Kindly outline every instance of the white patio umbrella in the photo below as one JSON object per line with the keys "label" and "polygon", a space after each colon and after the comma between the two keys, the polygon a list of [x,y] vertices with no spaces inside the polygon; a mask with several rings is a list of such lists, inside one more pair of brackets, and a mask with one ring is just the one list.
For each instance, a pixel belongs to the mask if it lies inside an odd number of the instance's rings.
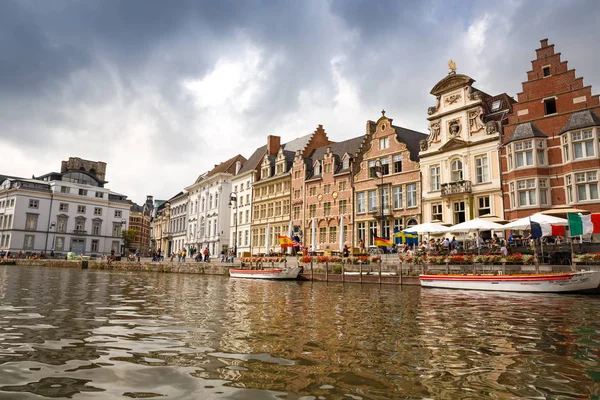
{"label": "white patio umbrella", "polygon": [[[293,222],[291,219],[289,225],[289,230],[288,234],[290,238],[293,238]],[[293,250],[293,247],[288,247],[288,253],[291,254],[292,254]]]}
{"label": "white patio umbrella", "polygon": [[340,228],[339,226],[340,232],[340,241],[339,243],[340,253],[343,253],[344,245],[344,239],[345,241],[344,234],[344,215],[341,215],[340,220]]}
{"label": "white patio umbrella", "polygon": [[446,232],[448,228],[444,225],[439,223],[428,222],[412,226],[403,230],[406,234],[408,232],[420,234],[429,233],[439,233]]}
{"label": "white patio umbrella", "polygon": [[568,225],[568,220],[550,215],[540,213],[536,213],[528,217],[524,217],[511,222],[503,226],[504,229],[513,229],[515,230],[530,229],[530,222],[535,222],[541,224],[546,224],[566,226]]}
{"label": "white patio umbrella", "polygon": [[[479,218],[474,219],[470,220],[447,228],[446,232],[453,232],[460,233],[477,232],[477,237],[479,237],[479,231],[496,230],[503,230],[504,226],[500,224],[487,220]],[[480,247],[478,243],[477,247],[478,249],[478,254],[480,251]]]}
{"label": "white patio umbrella", "polygon": [[267,225],[266,233],[265,250],[265,254],[268,254],[270,250],[270,224]]}

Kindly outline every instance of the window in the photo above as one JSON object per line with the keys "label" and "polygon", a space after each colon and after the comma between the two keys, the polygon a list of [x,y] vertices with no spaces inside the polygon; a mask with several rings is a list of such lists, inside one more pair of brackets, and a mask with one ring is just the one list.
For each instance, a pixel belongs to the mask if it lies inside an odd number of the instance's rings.
{"label": "window", "polygon": [[454,160],[451,164],[451,177],[453,182],[462,181],[463,179],[463,164],[461,160]]}
{"label": "window", "polygon": [[79,189],[79,195],[83,196],[87,196],[87,190],[85,189]]}
{"label": "window", "polygon": [[64,216],[59,216],[57,219],[57,226],[56,231],[59,233],[65,233],[67,225],[68,217]]}
{"label": "window", "polygon": [[329,228],[329,242],[331,243],[335,243],[337,239],[337,227],[335,226],[333,226]]}
{"label": "window", "polygon": [[283,215],[289,215],[290,211],[290,200],[284,200],[283,203]]}
{"label": "window", "polygon": [[254,207],[254,215],[253,217],[254,219],[258,219],[259,217],[259,207],[260,206],[256,205]]}
{"label": "window", "polygon": [[95,207],[94,210],[94,215],[97,216],[101,216],[102,214],[102,208],[98,207]]}
{"label": "window", "polygon": [[349,158],[344,158],[343,163],[343,169],[348,169],[349,167]]}
{"label": "window", "polygon": [[417,207],[417,185],[415,184],[408,184],[407,186],[406,184],[407,192],[407,206],[408,208],[413,207]]}
{"label": "window", "polygon": [[276,174],[278,175],[283,173],[283,164],[278,164],[276,167]]}
{"label": "window", "polygon": [[273,208],[273,203],[269,203],[267,206],[267,217],[273,217],[273,212],[274,206]]}
{"label": "window", "polygon": [[488,197],[481,197],[479,198],[478,199],[478,216],[480,217],[482,216],[491,214],[490,202],[490,198]]}
{"label": "window", "polygon": [[300,219],[300,207],[298,206],[294,206],[293,214],[294,216],[292,217],[296,220]]}
{"label": "window", "polygon": [[316,196],[316,189],[318,188],[314,187],[310,187],[309,191],[309,195],[312,196]]}
{"label": "window", "polygon": [[244,245],[247,246],[249,245],[249,232],[247,229],[244,233]]}
{"label": "window", "polygon": [[532,141],[523,141],[525,142],[515,143],[515,147],[516,165],[517,168],[531,166],[533,165],[533,152],[532,148],[533,146]]}
{"label": "window", "polygon": [[598,200],[598,180],[596,171],[590,171],[592,172],[578,173],[575,174],[575,180],[577,187],[577,201]]}
{"label": "window", "polygon": [[120,222],[114,222],[113,225],[112,236],[115,237],[120,237],[121,235],[121,230],[122,226]]}
{"label": "window", "polygon": [[382,206],[383,210],[386,210],[386,212],[389,212],[389,189],[390,188],[386,187],[382,189],[381,194],[382,200],[381,198]]}
{"label": "window", "polygon": [[389,137],[384,137],[386,138],[380,138],[379,141],[379,150],[381,150],[389,148]]}
{"label": "window", "polygon": [[316,162],[314,166],[314,175],[320,175],[321,173],[320,166],[320,162]]}
{"label": "window", "polygon": [[35,236],[33,235],[25,235],[24,238],[24,249],[29,250],[33,250],[34,246],[34,242]]}
{"label": "window", "polygon": [[75,220],[75,231],[77,231],[81,232],[85,230],[85,218],[81,217],[77,217]]}
{"label": "window", "polygon": [[295,171],[294,173],[294,177],[295,179],[299,179],[300,177],[301,171]]}
{"label": "window", "polygon": [[328,216],[331,215],[331,203],[329,202],[325,202],[323,208],[324,216]]}
{"label": "window", "polygon": [[562,145],[562,152],[564,161],[567,162],[570,160],[570,155],[568,143],[568,137],[567,135],[563,135],[561,139]]}
{"label": "window", "polygon": [[245,214],[246,223],[250,223],[250,212],[251,211],[247,210],[246,209]]}
{"label": "window", "polygon": [[475,158],[476,170],[476,175],[477,183],[484,183],[489,182],[489,173],[488,160],[487,156],[481,156]]}
{"label": "window", "polygon": [[340,182],[339,183],[339,191],[345,191],[347,187],[347,183],[346,181],[342,181]]}
{"label": "window", "polygon": [[381,160],[380,158],[381,167],[380,165],[381,171],[381,172],[385,177],[385,175],[389,175],[389,158],[382,158]]}
{"label": "window", "polygon": [[68,193],[66,194],[70,193],[70,188],[65,186],[61,186],[61,193]]}
{"label": "window", "polygon": [[441,202],[436,204],[432,204],[432,221],[443,221],[442,206]]}
{"label": "window", "polygon": [[97,236],[99,236],[101,231],[101,221],[93,221],[92,230],[92,235]]}
{"label": "window", "polygon": [[394,220],[394,231],[401,231],[403,229],[402,220],[401,218],[397,218],[395,219]]}
{"label": "window", "polygon": [[454,224],[456,224],[461,223],[466,221],[465,204],[464,200],[459,202],[455,202],[453,205],[454,211]]}
{"label": "window", "polygon": [[122,211],[120,210],[115,210],[114,215],[115,218],[121,218],[122,216]]}
{"label": "window", "polygon": [[512,145],[508,145],[507,148],[507,149],[508,169],[511,170],[513,169],[513,158]]}
{"label": "window", "polygon": [[301,191],[299,190],[294,190],[294,199],[299,199],[301,194]]}
{"label": "window", "polygon": [[86,211],[86,206],[80,205],[78,205],[77,208],[77,213],[84,214]]}
{"label": "window", "polygon": [[26,224],[25,229],[29,231],[34,231],[37,229],[38,215],[36,214],[27,214],[26,217]]}
{"label": "window", "polygon": [[573,158],[576,159],[591,157],[595,157],[594,142],[594,136],[591,130],[588,130],[580,132],[572,132],[571,137],[573,148]]}
{"label": "window", "polygon": [[549,204],[548,199],[548,180],[546,179],[539,179],[539,184],[540,204],[545,205]]}
{"label": "window", "polygon": [[502,100],[497,100],[492,103],[491,110],[492,112],[496,112],[496,111],[500,110],[500,108],[502,104]]}
{"label": "window", "polygon": [[327,234],[327,229],[326,227],[322,227],[320,228],[319,229],[319,243],[325,243],[327,238],[326,236]]}
{"label": "window", "polygon": [[365,209],[366,203],[365,192],[359,192],[361,193],[357,193],[357,201],[356,199],[357,204],[356,205],[357,213],[363,213],[367,210]]}
{"label": "window", "polygon": [[98,252],[99,246],[99,240],[94,239],[94,240],[91,241],[91,251],[94,252]]}
{"label": "window", "polygon": [[547,66],[543,67],[542,71],[543,73],[543,77],[551,76],[550,75],[550,66]]}
{"label": "window", "polygon": [[369,211],[376,211],[377,209],[377,195],[376,191],[370,191],[368,192],[369,196]]}
{"label": "window", "polygon": [[269,177],[269,167],[264,167],[266,168],[262,168],[261,174],[261,178],[264,179]]}
{"label": "window", "polygon": [[358,240],[360,240],[362,239],[364,243],[365,242],[366,236],[366,226],[364,222],[359,222],[357,225]]}
{"label": "window", "polygon": [[556,100],[555,98],[551,98],[549,99],[545,99],[544,102],[545,115],[555,114],[557,111],[556,104]]}
{"label": "window", "polygon": [[327,173],[331,173],[332,167],[332,165],[329,161],[328,163],[324,165],[324,172]]}
{"label": "window", "polygon": [[398,173],[402,172],[402,155],[394,155],[392,161],[393,159],[393,171],[394,173]]}
{"label": "window", "polygon": [[266,218],[266,204],[262,204],[261,206],[260,204],[260,218]]}
{"label": "window", "polygon": [[67,203],[60,203],[59,206],[59,211],[62,212],[68,212],[69,206],[69,204]]}
{"label": "window", "polygon": [[393,187],[392,191],[393,197],[393,208],[395,209],[399,209],[403,208],[403,198],[402,200],[403,195],[403,191],[401,186],[395,186],[397,187]]}
{"label": "window", "polygon": [[281,202],[279,201],[275,203],[275,210],[274,215],[277,216],[281,215]]}
{"label": "window", "polygon": [[340,215],[344,215],[347,214],[347,200],[340,200],[339,203],[339,213]]}
{"label": "window", "polygon": [[537,204],[536,199],[536,180],[534,179],[518,180],[517,182],[518,202],[519,206],[533,206]]}
{"label": "window", "polygon": [[317,205],[313,204],[309,206],[309,217],[312,218],[316,217],[316,206]]}
{"label": "window", "polygon": [[378,230],[376,221],[370,221],[369,224],[369,242],[368,242],[370,246],[374,245],[374,235],[376,235]]}
{"label": "window", "polygon": [[330,184],[326,184],[325,186],[324,184],[324,192],[325,194],[329,194],[331,190],[331,186]]}
{"label": "window", "polygon": [[538,149],[537,152],[537,162],[538,166],[542,166],[545,165],[545,150],[541,149]]}
{"label": "window", "polygon": [[39,207],[39,200],[35,200],[31,199],[29,201],[29,208],[38,209]]}
{"label": "window", "polygon": [[430,185],[431,191],[439,191],[440,189],[440,168],[439,164],[434,166],[430,167]]}
{"label": "window", "polygon": [[375,160],[370,160],[372,161],[368,161],[369,178],[373,178],[377,177],[376,162]]}

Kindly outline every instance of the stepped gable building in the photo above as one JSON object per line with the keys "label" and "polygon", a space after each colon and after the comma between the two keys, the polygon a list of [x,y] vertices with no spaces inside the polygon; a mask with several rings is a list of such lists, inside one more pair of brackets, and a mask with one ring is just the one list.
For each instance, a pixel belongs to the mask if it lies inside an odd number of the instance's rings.
{"label": "stepped gable building", "polygon": [[260,166],[268,147],[265,145],[256,149],[254,153],[243,163],[239,167],[235,175],[232,179],[232,192],[230,196],[231,212],[231,221],[230,234],[232,246],[237,249],[237,256],[251,256],[251,233],[253,189],[252,186],[260,170]]}
{"label": "stepped gable building", "polygon": [[600,213],[600,201],[598,187],[598,179],[600,172],[600,105],[598,95],[592,95],[591,86],[585,86],[581,77],[576,77],[574,69],[569,69],[566,61],[561,61],[561,53],[555,53],[554,45],[549,45],[547,39],[542,39],[540,48],[536,49],[536,59],[532,61],[532,69],[527,72],[527,81],[522,83],[522,92],[518,94],[518,104],[514,105],[503,134],[502,165],[505,219],[512,219],[530,215],[535,212],[561,206],[574,207]]}
{"label": "stepped gable building", "polygon": [[298,152],[303,157],[307,157],[316,149],[331,143],[323,128],[321,124],[313,133],[296,139],[284,144],[280,144],[280,137],[271,135],[267,137],[267,147],[255,177],[252,189],[253,196],[252,205],[252,235],[251,250],[252,254],[262,254],[281,249],[277,238],[278,234],[289,235],[289,228],[291,217],[291,171],[293,162]]}
{"label": "stepped gable building", "polygon": [[235,174],[240,171],[241,165],[247,160],[239,154],[217,165],[211,170],[200,175],[194,183],[184,189],[189,198],[186,227],[187,238],[183,241],[183,247],[188,248],[193,247],[200,251],[207,247],[211,256],[217,257],[223,251],[227,252],[232,245],[230,238],[231,210],[229,206],[230,196],[232,192],[232,181]]}
{"label": "stepped gable building", "polygon": [[153,196],[147,196],[146,202],[142,205],[140,205],[130,202],[131,205],[129,219],[129,228],[136,230],[137,233],[130,246],[130,250],[139,250],[141,255],[145,257],[150,256],[151,224],[152,214],[154,210],[154,205]]}
{"label": "stepped gable building", "polygon": [[385,115],[383,110],[382,115],[377,122],[367,121],[366,133],[356,154],[353,173],[355,197],[354,215],[355,220],[354,243],[358,243],[362,240],[365,245],[374,245],[374,234],[391,239],[392,228],[402,229],[421,222],[421,190],[419,164],[419,143],[427,138],[426,134],[393,125],[393,120]]}
{"label": "stepped gable building", "polygon": [[130,211],[130,205],[125,195],[113,192],[105,187],[105,179],[106,163],[73,158],[62,162],[61,172],[51,172],[31,179],[12,177],[0,177],[0,249],[13,252],[23,251],[27,255],[53,252],[61,256],[69,252],[92,255],[109,254],[113,251],[118,254],[123,251],[122,229],[127,229]]}
{"label": "stepped gable building", "polygon": [[164,201],[156,207],[155,216],[152,223],[152,243],[153,251],[160,252],[164,256],[168,256],[169,244],[169,228],[170,214],[171,210],[169,201]]}
{"label": "stepped gable building", "polygon": [[343,216],[344,243],[350,247],[354,246],[352,233],[353,221],[353,176],[352,171],[354,156],[363,140],[363,136],[336,143],[329,144],[316,149],[306,158],[297,150],[292,169],[292,216],[294,236],[298,236],[306,248],[312,246],[312,221],[315,220],[316,227],[315,250],[339,250],[341,229],[341,221]]}
{"label": "stepped gable building", "polygon": [[492,216],[502,217],[503,213],[499,150],[501,130],[515,101],[506,94],[491,96],[473,87],[474,80],[469,76],[455,73],[456,66],[454,62],[449,61],[450,73],[434,86],[430,93],[436,97],[436,105],[428,109],[428,117],[430,134],[421,144],[419,153],[422,179],[423,211],[423,220],[427,222],[435,221],[450,224],[457,224],[477,217]]}

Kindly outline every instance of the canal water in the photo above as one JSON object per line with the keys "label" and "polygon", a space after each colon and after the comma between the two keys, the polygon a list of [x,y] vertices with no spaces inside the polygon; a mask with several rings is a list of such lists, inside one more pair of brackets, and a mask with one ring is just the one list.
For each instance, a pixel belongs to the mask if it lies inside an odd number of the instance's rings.
{"label": "canal water", "polygon": [[600,297],[576,295],[532,295],[420,289],[416,287],[238,280],[214,276],[113,272],[35,267],[0,266],[0,399],[66,398],[85,399],[157,398],[162,399],[424,399],[600,398]]}

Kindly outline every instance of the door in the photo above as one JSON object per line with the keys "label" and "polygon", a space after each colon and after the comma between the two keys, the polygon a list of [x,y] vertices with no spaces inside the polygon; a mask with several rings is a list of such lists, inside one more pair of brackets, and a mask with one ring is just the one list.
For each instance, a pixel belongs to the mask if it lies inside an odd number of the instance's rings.
{"label": "door", "polygon": [[76,254],[80,255],[84,253],[85,247],[85,239],[72,239],[71,246],[71,251]]}

